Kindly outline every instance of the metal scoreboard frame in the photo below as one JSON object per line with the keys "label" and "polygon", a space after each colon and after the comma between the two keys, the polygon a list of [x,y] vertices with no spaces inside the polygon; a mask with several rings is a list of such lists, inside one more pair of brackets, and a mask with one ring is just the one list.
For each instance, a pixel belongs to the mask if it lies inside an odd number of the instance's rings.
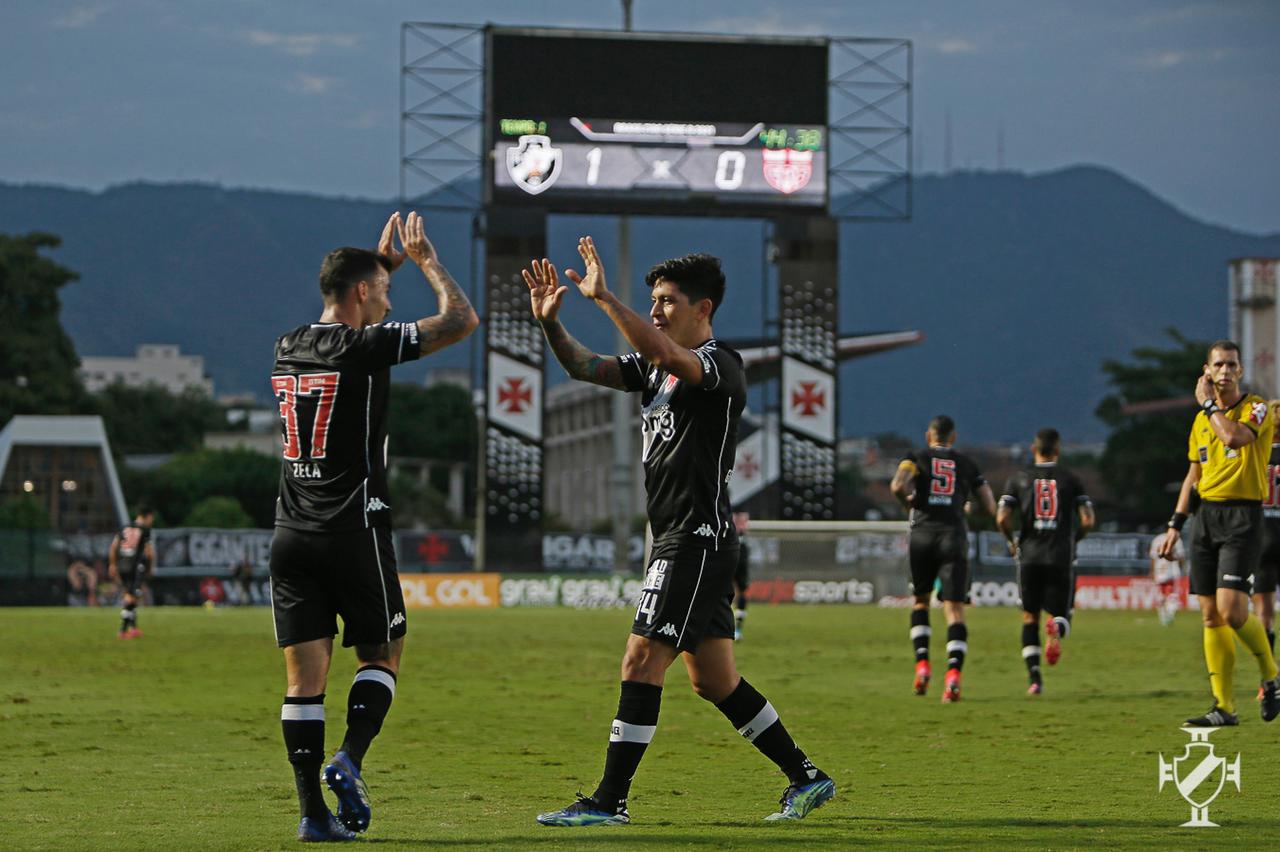
{"label": "metal scoreboard frame", "polygon": [[[825,132],[822,144],[825,166],[823,206],[788,203],[728,204],[690,192],[681,201],[654,196],[626,199],[623,193],[557,201],[553,191],[543,190],[530,199],[519,198],[519,205],[556,212],[645,213],[668,215],[767,217],[788,214],[828,215],[836,219],[860,221],[909,221],[912,215],[913,49],[911,40],[894,38],[776,38],[676,33],[505,27],[409,22],[401,26],[399,195],[402,203],[424,209],[477,211],[502,200],[491,197],[493,129],[500,117],[492,114],[491,44],[496,35],[589,40],[603,38],[656,45],[709,45],[825,47],[827,55]],[[584,118],[641,119],[638,123],[709,123],[696,121],[666,122],[660,117],[603,115]],[[779,166],[798,168],[794,155]],[[754,80],[745,76],[741,85],[749,90]],[[730,125],[754,120],[745,114]]]}
{"label": "metal scoreboard frame", "polygon": [[[477,564],[537,571],[542,562],[536,534],[543,514],[543,359],[525,343],[540,335],[530,314],[518,307],[519,265],[545,253],[546,216],[556,212],[765,218],[774,221],[777,253],[779,316],[772,320],[782,336],[784,367],[775,405],[782,419],[780,473],[774,499],[780,519],[830,519],[835,511],[836,369],[828,355],[837,335],[839,221],[910,221],[912,214],[912,43],[904,39],[715,36],[702,34],[404,23],[401,32],[400,202],[408,207],[473,213],[485,251],[485,351],[480,386],[486,399],[478,482]],[[525,51],[524,62],[541,73],[497,78],[496,65],[534,44],[595,53],[600,67],[615,61],[615,78],[584,82],[579,65],[545,61],[543,53]],[[627,94],[625,87],[663,82],[661,70],[679,67],[668,74],[665,102]],[[739,76],[722,82],[725,98],[697,96],[698,85],[735,69]],[[807,96],[788,97],[778,69],[799,69]],[[773,65],[754,74],[742,57],[753,50]],[[511,91],[535,102],[527,111],[508,104]],[[719,51],[730,71],[710,66],[702,55]],[[671,75],[700,64],[704,73],[672,82]],[[634,64],[621,71],[621,57],[629,51]]]}

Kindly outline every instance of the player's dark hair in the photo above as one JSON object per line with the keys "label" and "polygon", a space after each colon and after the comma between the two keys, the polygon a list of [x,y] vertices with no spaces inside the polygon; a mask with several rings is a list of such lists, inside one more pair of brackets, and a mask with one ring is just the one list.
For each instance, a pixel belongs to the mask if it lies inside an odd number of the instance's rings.
{"label": "player's dark hair", "polygon": [[1234,351],[1239,355],[1241,350],[1237,343],[1228,339],[1221,339],[1211,344],[1206,353],[1206,364],[1210,363],[1212,359],[1212,352],[1216,350],[1227,351]]}
{"label": "player's dark hair", "polygon": [[692,304],[710,298],[713,307],[709,318],[713,318],[716,311],[723,300],[726,283],[719,258],[703,253],[695,253],[667,260],[654,266],[646,275],[645,282],[651,289],[661,278],[673,282]]}
{"label": "player's dark hair", "polygon": [[1055,428],[1042,428],[1036,434],[1034,444],[1034,451],[1042,455],[1055,455],[1059,452],[1060,442],[1060,434]]}
{"label": "player's dark hair", "polygon": [[949,439],[953,434],[955,430],[955,424],[952,418],[946,415],[937,415],[929,422],[929,427],[939,439],[944,440]]}
{"label": "player's dark hair", "polygon": [[391,261],[380,253],[365,249],[350,247],[342,247],[332,251],[324,258],[319,277],[320,290],[329,302],[338,302],[344,298],[349,289],[363,280],[368,281],[372,279],[379,267],[391,273]]}
{"label": "player's dark hair", "polygon": [[135,517],[140,517],[154,514],[154,510],[148,504],[139,504],[136,508],[135,513]]}

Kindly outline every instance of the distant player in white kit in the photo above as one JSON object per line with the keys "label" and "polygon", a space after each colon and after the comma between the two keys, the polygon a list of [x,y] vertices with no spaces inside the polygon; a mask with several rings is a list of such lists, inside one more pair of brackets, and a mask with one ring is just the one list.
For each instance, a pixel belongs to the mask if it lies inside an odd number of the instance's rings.
{"label": "distant player in white kit", "polygon": [[1165,626],[1171,626],[1176,613],[1181,607],[1181,598],[1177,581],[1183,576],[1186,562],[1186,553],[1181,539],[1175,543],[1173,558],[1169,559],[1163,558],[1160,553],[1167,537],[1167,532],[1162,532],[1152,539],[1149,552],[1153,582],[1157,583],[1162,596],[1157,609],[1160,623]]}

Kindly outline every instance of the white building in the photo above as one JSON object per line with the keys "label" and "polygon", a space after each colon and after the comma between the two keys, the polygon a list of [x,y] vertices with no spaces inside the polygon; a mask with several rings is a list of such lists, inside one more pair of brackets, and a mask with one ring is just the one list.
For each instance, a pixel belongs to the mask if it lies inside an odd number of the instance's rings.
{"label": "white building", "polygon": [[181,354],[179,345],[167,344],[143,344],[138,346],[135,358],[86,356],[81,359],[80,375],[89,392],[99,392],[112,383],[119,381],[130,387],[140,387],[154,383],[173,393],[179,393],[189,387],[196,387],[213,396],[213,380],[205,376],[202,356]]}

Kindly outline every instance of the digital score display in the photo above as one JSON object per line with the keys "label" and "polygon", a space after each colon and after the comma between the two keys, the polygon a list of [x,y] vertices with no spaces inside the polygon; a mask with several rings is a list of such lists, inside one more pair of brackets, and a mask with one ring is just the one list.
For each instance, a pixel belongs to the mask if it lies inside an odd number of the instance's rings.
{"label": "digital score display", "polygon": [[[714,40],[667,34],[549,35],[544,31],[497,32],[490,35],[489,199],[502,204],[530,204],[560,210],[590,210],[748,213],[786,207],[823,208],[826,204],[826,46],[812,41]],[[793,90],[759,68],[782,61],[796,68]],[[565,68],[590,68],[589,76],[565,74]]]}

